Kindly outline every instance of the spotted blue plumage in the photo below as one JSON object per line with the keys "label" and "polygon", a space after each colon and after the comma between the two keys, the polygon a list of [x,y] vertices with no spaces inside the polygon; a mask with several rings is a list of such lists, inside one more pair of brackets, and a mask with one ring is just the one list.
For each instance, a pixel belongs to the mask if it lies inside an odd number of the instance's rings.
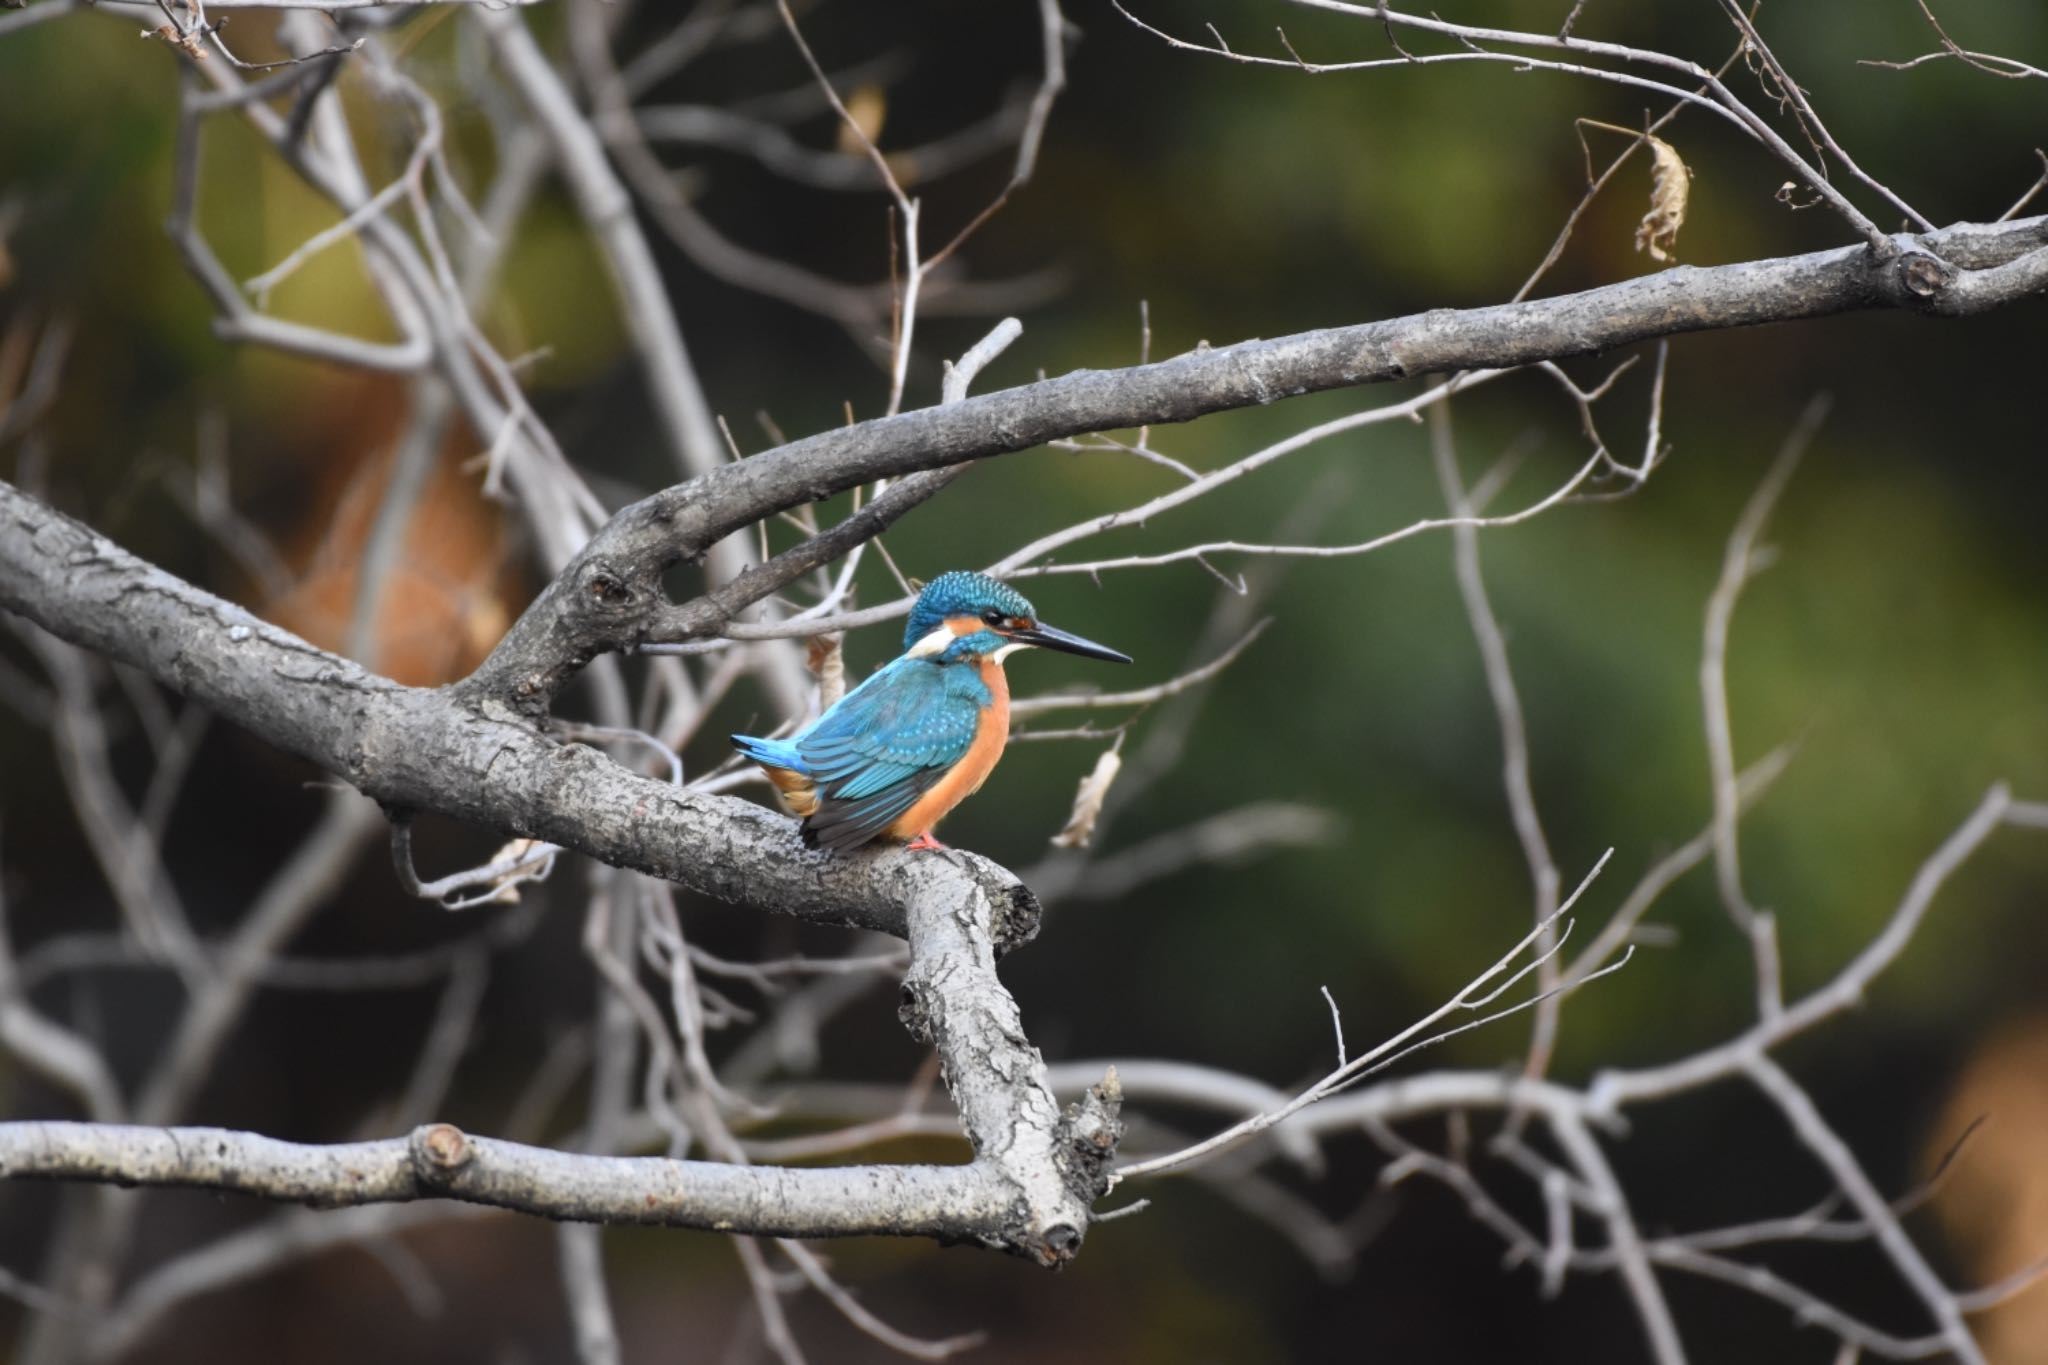
{"label": "spotted blue plumage", "polygon": [[808,775],[817,788],[818,808],[804,823],[806,841],[835,850],[854,846],[877,836],[966,755],[973,742],[981,710],[992,702],[991,694],[974,669],[945,666],[939,660],[901,657],[852,690],[814,722],[787,741],[733,736],[734,745],[754,761]]}
{"label": "spotted blue plumage", "polygon": [[1014,589],[984,574],[971,571],[956,570],[943,573],[926,584],[914,604],[906,625],[903,648],[909,650],[952,615],[979,615],[991,607],[1011,617],[1035,618],[1036,614],[1030,602]]}

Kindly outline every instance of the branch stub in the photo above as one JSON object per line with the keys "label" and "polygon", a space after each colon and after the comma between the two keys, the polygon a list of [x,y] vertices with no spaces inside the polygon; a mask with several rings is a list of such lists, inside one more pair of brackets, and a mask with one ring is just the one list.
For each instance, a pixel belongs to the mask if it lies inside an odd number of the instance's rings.
{"label": "branch stub", "polygon": [[452,1124],[442,1123],[424,1127],[414,1132],[412,1143],[415,1165],[429,1179],[458,1171],[472,1159],[475,1150],[466,1135]]}

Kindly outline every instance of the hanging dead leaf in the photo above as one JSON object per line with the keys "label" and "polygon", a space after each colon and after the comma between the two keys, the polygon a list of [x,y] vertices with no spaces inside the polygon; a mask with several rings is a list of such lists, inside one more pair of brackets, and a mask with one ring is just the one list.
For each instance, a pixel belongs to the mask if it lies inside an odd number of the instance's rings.
{"label": "hanging dead leaf", "polygon": [[537,838],[514,838],[502,846],[493,854],[486,865],[521,864],[495,878],[491,884],[493,892],[474,903],[513,905],[521,900],[519,885],[524,882],[545,880],[553,868],[553,852],[538,857],[548,846]]}
{"label": "hanging dead leaf", "polygon": [[1637,228],[1635,242],[1637,251],[1645,251],[1658,263],[1668,263],[1675,259],[1670,250],[1684,222],[1688,206],[1691,172],[1670,144],[1654,136],[1645,136],[1654,159],[1650,207]]}
{"label": "hanging dead leaf", "polygon": [[865,156],[866,149],[861,140],[862,135],[869,144],[878,144],[886,116],[886,96],[881,86],[871,84],[858,87],[845,99],[845,108],[852,126],[841,123],[836,147],[841,154],[851,156]]}
{"label": "hanging dead leaf", "polygon": [[194,61],[204,60],[207,53],[201,42],[203,30],[197,27],[187,31],[173,24],[166,24],[153,29],[140,30],[141,38],[159,40],[183,52]]}
{"label": "hanging dead leaf", "polygon": [[840,635],[827,635],[811,637],[807,643],[807,668],[819,681],[821,710],[829,707],[838,701],[846,692],[845,667]]}
{"label": "hanging dead leaf", "polygon": [[1121,767],[1121,757],[1115,745],[1101,754],[1090,773],[1081,780],[1069,819],[1066,824],[1050,841],[1053,846],[1064,848],[1081,848],[1089,845],[1107,795]]}

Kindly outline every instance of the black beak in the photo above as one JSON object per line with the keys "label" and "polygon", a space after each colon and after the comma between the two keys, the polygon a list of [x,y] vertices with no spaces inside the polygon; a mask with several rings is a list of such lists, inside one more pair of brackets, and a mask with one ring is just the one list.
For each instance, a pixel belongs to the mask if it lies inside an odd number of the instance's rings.
{"label": "black beak", "polygon": [[1039,624],[1024,629],[1007,632],[1007,638],[1018,643],[1056,650],[1094,659],[1131,664],[1132,659],[1126,654],[1075,635],[1043,624]]}

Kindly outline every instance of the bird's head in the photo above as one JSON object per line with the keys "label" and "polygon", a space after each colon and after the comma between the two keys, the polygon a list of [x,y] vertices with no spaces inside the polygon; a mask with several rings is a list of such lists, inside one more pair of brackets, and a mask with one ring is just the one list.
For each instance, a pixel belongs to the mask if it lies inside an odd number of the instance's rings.
{"label": "bird's head", "polygon": [[951,664],[991,655],[999,662],[1016,648],[1043,647],[1097,659],[1129,663],[1129,656],[1040,622],[1030,602],[1014,589],[981,573],[951,570],[925,585],[910,613],[905,635],[906,654]]}

